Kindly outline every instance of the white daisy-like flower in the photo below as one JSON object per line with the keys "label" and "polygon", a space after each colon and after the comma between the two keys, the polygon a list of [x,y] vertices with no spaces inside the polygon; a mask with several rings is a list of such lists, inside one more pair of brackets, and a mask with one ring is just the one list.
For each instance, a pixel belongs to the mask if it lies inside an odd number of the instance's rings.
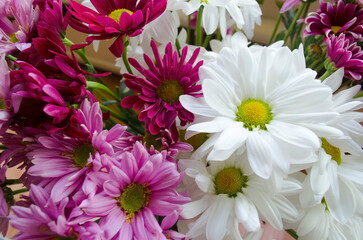
{"label": "white daisy-like flower", "polygon": [[243,30],[248,38],[250,39],[253,37],[254,29],[255,24],[261,25],[261,18],[262,12],[259,5],[256,0],[192,0],[188,1],[182,0],[176,0],[183,6],[183,10],[188,16],[196,11],[202,6],[204,7],[202,15],[202,25],[204,29],[207,34],[212,34],[219,27],[222,37],[225,37],[227,32],[227,28],[230,27],[228,23],[230,19],[234,20],[231,22],[235,23],[237,28]]}
{"label": "white daisy-like flower", "polygon": [[200,68],[200,75],[204,97],[198,98],[184,95],[180,97],[180,101],[184,107],[195,115],[195,121],[187,128],[186,138],[201,132],[209,133],[209,139],[194,152],[195,159],[199,159],[208,154],[207,160],[225,160],[235,152],[239,154],[246,150],[251,167],[256,174],[263,178],[268,178],[275,167],[288,173],[291,164],[307,164],[314,161],[315,152],[321,145],[319,137],[340,136],[342,132],[332,127],[328,127],[325,123],[339,114],[332,110],[332,92],[330,88],[322,84],[319,80],[315,80],[316,72],[306,68],[302,46],[297,50],[291,51],[286,47],[275,45],[271,47],[259,47],[249,48],[242,46],[237,50],[226,48],[222,49],[216,61],[208,63]]}
{"label": "white daisy-like flower", "polygon": [[297,233],[299,237],[298,240],[310,240],[314,239],[325,240],[358,240],[362,239],[363,233],[363,222],[361,217],[355,216],[350,219],[347,223],[343,224],[337,221],[331,214],[329,210],[323,202],[311,208],[306,210],[304,215],[298,227]]}
{"label": "white daisy-like flower", "polygon": [[300,200],[302,207],[306,208],[311,207],[324,201],[328,208],[332,217],[337,221],[343,224],[347,223],[352,217],[358,214],[363,214],[363,164],[362,159],[363,153],[362,149],[359,156],[351,154],[351,150],[356,150],[345,143],[345,139],[328,139],[322,138],[322,147],[318,154],[319,159],[312,167],[303,183],[303,190],[300,195]]}
{"label": "white daisy-like flower", "polygon": [[[227,235],[232,237],[229,239],[241,239],[239,228],[240,222],[248,232],[256,232],[261,228],[260,223],[260,219],[271,224],[275,229],[283,230],[283,219],[290,222],[294,221],[298,216],[298,212],[293,205],[284,195],[288,192],[291,194],[299,191],[301,186],[296,181],[285,178],[275,185],[274,181],[265,180],[255,175],[249,166],[245,154],[241,156],[233,155],[227,161],[221,162],[212,162],[206,167],[202,161],[190,160],[179,160],[179,167],[184,170],[187,176],[193,178],[200,192],[199,197],[194,199],[197,194],[191,194],[192,202],[185,204],[182,211],[181,216],[186,219],[191,219],[195,220],[186,235],[193,239],[205,234],[207,240],[214,240],[223,239]],[[196,190],[190,182],[186,182],[187,186],[193,188],[189,191],[195,192]]]}
{"label": "white daisy-like flower", "polygon": [[[356,111],[363,108],[363,98],[354,98],[355,95],[360,91],[361,87],[359,84],[354,86],[338,92],[333,95],[333,107],[335,111],[339,113],[339,116],[329,121],[327,124],[332,126],[343,131],[345,135],[343,136],[345,144],[349,144],[356,149],[356,151],[360,152],[362,148],[363,144],[363,126],[360,124],[363,120],[363,112]],[[325,79],[323,83],[331,88],[333,92],[336,92],[340,86],[341,86],[344,74],[344,70],[345,69],[341,68],[334,73],[326,79]]]}

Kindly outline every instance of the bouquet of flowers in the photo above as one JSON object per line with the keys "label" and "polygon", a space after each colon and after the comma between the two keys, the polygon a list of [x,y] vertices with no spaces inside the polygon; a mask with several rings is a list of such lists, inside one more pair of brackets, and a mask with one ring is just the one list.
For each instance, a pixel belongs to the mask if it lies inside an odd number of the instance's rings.
{"label": "bouquet of flowers", "polygon": [[[261,24],[261,0],[74,0],[0,0],[0,210],[0,230],[5,237],[10,223],[18,231],[13,239],[151,240],[172,239],[176,240],[189,239],[225,240],[254,239],[363,240],[363,128],[360,123],[363,119],[363,95],[360,91],[363,72],[363,5],[361,0],[323,0],[315,3],[320,9],[311,10],[312,0],[275,0],[280,12],[269,43],[265,46],[252,42],[255,24]],[[117,57],[115,65],[120,68],[121,80],[117,86],[111,86],[107,79],[109,74],[96,69],[85,53],[88,48],[106,40],[111,41],[109,54]],[[86,39],[69,40],[66,33],[71,29],[87,34]],[[6,173],[11,167],[22,170],[20,179],[10,178]],[[23,188],[14,190],[12,184],[22,184]]]}

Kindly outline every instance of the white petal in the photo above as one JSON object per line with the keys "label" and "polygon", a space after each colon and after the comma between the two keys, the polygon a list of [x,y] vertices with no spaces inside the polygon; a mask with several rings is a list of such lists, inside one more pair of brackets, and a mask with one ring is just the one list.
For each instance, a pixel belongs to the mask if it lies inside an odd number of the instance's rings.
{"label": "white petal", "polygon": [[328,86],[332,89],[332,92],[335,92],[341,86],[344,74],[344,69],[342,68],[340,68],[331,75],[324,80],[323,83],[324,84]]}
{"label": "white petal", "polygon": [[260,227],[260,223],[258,214],[256,209],[252,202],[245,197],[244,195],[239,193],[235,199],[236,203],[235,208],[235,212],[238,219],[243,225],[248,232],[253,231],[257,231]]}
{"label": "white petal", "polygon": [[183,205],[183,209],[181,213],[181,216],[184,218],[189,219],[193,218],[197,216],[206,210],[213,202],[213,198],[207,195],[204,196],[204,197],[198,200],[187,203]]}
{"label": "white petal", "polygon": [[218,114],[216,111],[209,107],[204,98],[198,98],[188,95],[181,95],[179,99],[184,108],[193,113],[196,114],[208,117],[214,117]]}
{"label": "white petal", "polygon": [[217,7],[211,6],[209,4],[205,4],[202,16],[202,24],[205,30],[208,35],[214,33],[215,30],[217,29],[219,16]]}

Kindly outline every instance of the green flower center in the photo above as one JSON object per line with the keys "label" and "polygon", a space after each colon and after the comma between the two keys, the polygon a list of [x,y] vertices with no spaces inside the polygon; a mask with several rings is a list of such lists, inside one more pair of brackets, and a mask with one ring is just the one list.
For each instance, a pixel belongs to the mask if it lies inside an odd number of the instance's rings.
{"label": "green flower center", "polygon": [[10,35],[9,34],[10,42],[15,43],[19,41],[16,37],[15,32],[13,33]]}
{"label": "green flower center", "polygon": [[331,28],[334,34],[337,34],[338,32],[341,28],[341,26],[331,26]]}
{"label": "green flower center", "polygon": [[122,13],[127,12],[130,16],[131,14],[132,16],[133,12],[127,9],[123,8],[121,9],[117,9],[111,12],[108,16],[109,17],[116,21],[119,24]]}
{"label": "green flower center", "polygon": [[146,132],[143,138],[143,142],[144,142],[148,150],[152,146],[154,146],[154,149],[161,151],[163,148],[162,141],[159,139],[163,136],[161,135],[163,134],[159,133],[155,135],[150,134],[152,133]]}
{"label": "green flower center", "polygon": [[2,110],[6,108],[5,101],[4,103],[3,99],[0,98],[0,110]]}
{"label": "green flower center", "polygon": [[252,99],[248,99],[244,101],[243,101],[239,107],[238,105],[238,111],[236,114],[236,120],[244,123],[244,127],[249,129],[251,131],[255,128],[259,127],[260,129],[267,130],[266,128],[266,124],[268,124],[272,119],[272,114],[271,109],[268,104],[260,100]]}
{"label": "green flower center", "polygon": [[93,156],[95,152],[95,148],[90,144],[81,144],[83,145],[79,145],[75,150],[72,157],[75,164],[77,166],[80,168],[83,168],[87,166],[88,159],[90,156],[90,152]]}
{"label": "green flower center", "polygon": [[149,189],[146,187],[148,185],[145,183],[143,184],[131,183],[124,188],[120,196],[116,198],[119,202],[121,208],[126,212],[128,220],[129,220],[134,217],[137,212],[138,212],[144,207],[148,205],[149,199],[151,193]]}
{"label": "green flower center", "polygon": [[330,144],[325,138],[321,138],[322,143],[322,147],[326,153],[330,155],[332,159],[332,160],[336,161],[338,165],[340,165],[342,160],[341,158],[341,154],[340,149]]}
{"label": "green flower center", "polygon": [[183,88],[180,84],[178,80],[173,79],[171,80],[164,80],[158,87],[156,91],[157,91],[157,96],[170,105],[179,101],[179,97],[184,93],[184,89]]}
{"label": "green flower center", "polygon": [[216,174],[214,181],[215,190],[216,194],[227,194],[229,198],[230,197],[236,197],[238,192],[244,193],[242,189],[247,187],[248,177],[248,176],[243,175],[243,173],[240,168],[230,167],[222,170]]}

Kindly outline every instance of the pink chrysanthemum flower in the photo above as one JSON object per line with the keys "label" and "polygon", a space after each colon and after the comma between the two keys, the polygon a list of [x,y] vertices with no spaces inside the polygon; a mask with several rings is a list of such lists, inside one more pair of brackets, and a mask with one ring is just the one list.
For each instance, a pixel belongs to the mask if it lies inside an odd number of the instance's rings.
{"label": "pink chrysanthemum flower", "polygon": [[33,0],[5,0],[0,2],[0,53],[10,53],[14,51],[18,50],[22,51],[30,46],[29,42],[36,27],[39,17],[39,9],[33,7]]}
{"label": "pink chrysanthemum flower", "polygon": [[327,46],[327,54],[330,59],[330,61],[334,63],[335,68],[344,68],[344,76],[355,81],[361,80],[363,75],[363,52],[360,46],[358,46],[356,42],[353,42],[343,34],[338,35],[340,36],[332,36],[329,38],[325,39]]}
{"label": "pink chrysanthemum flower", "polygon": [[[8,220],[9,208],[6,200],[5,195],[2,188],[0,186],[0,233],[4,236],[6,235],[8,228]],[[7,168],[8,167],[4,164],[5,165],[0,166],[0,183],[4,183],[6,178],[5,175]]]}
{"label": "pink chrysanthemum flower", "polygon": [[158,134],[161,128],[166,128],[170,129],[175,122],[177,116],[179,117],[182,126],[194,120],[194,115],[183,107],[179,102],[179,98],[182,94],[197,97],[202,96],[200,83],[198,85],[199,77],[198,73],[199,67],[204,63],[201,60],[194,65],[200,49],[196,49],[190,59],[186,62],[188,48],[184,46],[179,60],[176,50],[173,53],[171,42],[165,47],[165,54],[162,59],[155,42],[151,41],[151,46],[155,57],[156,65],[148,55],[144,55],[144,59],[149,69],[144,68],[133,58],[129,59],[130,64],[134,66],[144,77],[144,78],[129,74],[124,74],[126,86],[138,94],[125,97],[120,104],[126,108],[132,108],[136,110],[141,110],[139,117],[139,121],[148,121],[147,128],[151,134]]}
{"label": "pink chrysanthemum flower", "polygon": [[363,30],[362,26],[363,22],[363,9],[358,9],[356,4],[346,3],[342,0],[340,0],[335,3],[321,1],[320,8],[317,12],[311,13],[309,15],[305,20],[307,25],[304,31],[304,35],[323,35],[326,37],[333,35],[338,35],[344,33],[347,37],[352,38],[356,40],[362,40],[363,34]]}
{"label": "pink chrysanthemum flower", "polygon": [[54,201],[59,201],[63,198],[68,196],[81,188],[87,174],[95,168],[100,168],[113,165],[104,163],[112,161],[108,158],[114,154],[112,143],[122,136],[126,128],[120,125],[116,125],[109,130],[103,130],[102,114],[98,102],[91,104],[85,99],[81,106],[77,111],[79,121],[78,126],[86,132],[88,132],[88,136],[84,134],[82,137],[70,137],[60,132],[49,136],[41,136],[37,137],[38,144],[34,144],[31,146],[33,150],[27,154],[33,165],[28,170],[28,175],[43,177],[46,182],[52,181],[52,188],[51,195]]}
{"label": "pink chrysanthemum flower", "polygon": [[289,10],[293,7],[297,5],[300,5],[301,4],[301,0],[280,0],[284,3],[283,4],[281,7],[280,12],[283,13]]}
{"label": "pink chrysanthemum flower", "polygon": [[66,205],[69,203],[69,199],[65,198],[58,202],[54,202],[47,191],[39,186],[35,185],[31,185],[29,194],[31,202],[30,206],[13,206],[12,208],[13,214],[9,216],[11,225],[20,231],[12,239],[17,240],[35,239],[39,240],[60,239],[77,239],[77,234],[73,229],[78,226],[71,224],[68,218],[70,212]]}
{"label": "pink chrysanthemum flower", "polygon": [[98,191],[95,195],[83,201],[80,205],[80,207],[88,217],[101,217],[100,224],[101,228],[105,233],[105,239],[141,239],[145,240],[166,239],[162,229],[154,215],[165,216],[169,221],[163,225],[172,226],[171,219],[175,223],[182,209],[181,205],[190,199],[177,193],[175,189],[184,175],[178,172],[176,164],[165,159],[166,152],[150,155],[145,147],[141,143],[136,142],[133,152],[125,152],[121,154],[121,162],[120,166],[113,166],[109,173],[101,172],[93,172],[88,175],[92,179],[102,191]]}
{"label": "pink chrysanthemum flower", "polygon": [[9,69],[7,63],[5,59],[5,55],[1,55],[0,58],[0,133],[1,135],[6,131],[9,119],[13,115],[13,111],[11,106],[10,85],[10,80]]}
{"label": "pink chrysanthemum flower", "polygon": [[123,47],[123,37],[128,36],[134,37],[141,33],[145,25],[161,15],[165,11],[167,4],[167,0],[142,0],[138,1],[122,0],[90,0],[97,11],[97,12],[80,4],[73,0],[70,0],[71,14],[77,19],[72,19],[70,23],[72,27],[79,31],[95,35],[97,36],[88,37],[86,42],[91,42],[96,39],[108,39],[116,37],[117,38],[110,48],[110,50],[116,57],[120,57],[122,55]]}

